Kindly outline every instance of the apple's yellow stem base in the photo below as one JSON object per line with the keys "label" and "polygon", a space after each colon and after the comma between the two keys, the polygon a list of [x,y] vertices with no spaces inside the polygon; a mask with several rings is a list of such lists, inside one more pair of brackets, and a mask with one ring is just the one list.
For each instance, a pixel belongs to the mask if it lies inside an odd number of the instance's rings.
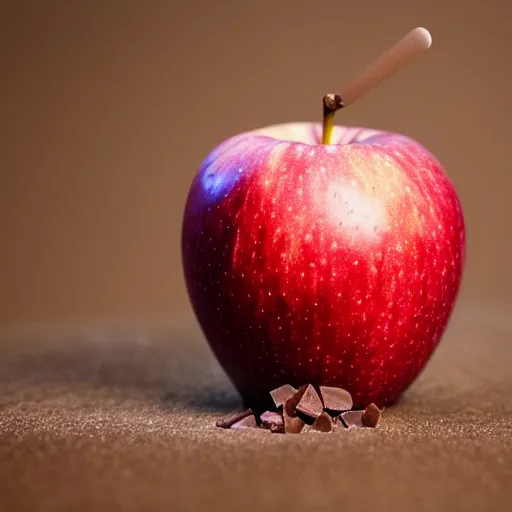
{"label": "apple's yellow stem base", "polygon": [[330,112],[326,115],[324,115],[323,121],[322,144],[327,145],[332,144],[332,139],[334,128],[334,122],[335,112]]}
{"label": "apple's yellow stem base", "polygon": [[343,108],[344,104],[340,96],[335,94],[328,94],[323,97],[323,127],[322,144],[327,145],[332,144],[332,138],[334,127],[334,120],[335,112],[340,109]]}

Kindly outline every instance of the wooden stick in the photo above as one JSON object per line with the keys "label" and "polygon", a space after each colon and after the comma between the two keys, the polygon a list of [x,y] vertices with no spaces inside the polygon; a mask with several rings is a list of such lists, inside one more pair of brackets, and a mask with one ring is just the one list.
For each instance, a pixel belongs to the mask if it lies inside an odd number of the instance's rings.
{"label": "wooden stick", "polygon": [[387,50],[352,79],[342,86],[340,94],[344,107],[349,105],[381,83],[385,81],[397,71],[409,63],[429,48],[432,42],[432,38],[429,32],[424,28],[419,27],[414,29],[394,45]]}

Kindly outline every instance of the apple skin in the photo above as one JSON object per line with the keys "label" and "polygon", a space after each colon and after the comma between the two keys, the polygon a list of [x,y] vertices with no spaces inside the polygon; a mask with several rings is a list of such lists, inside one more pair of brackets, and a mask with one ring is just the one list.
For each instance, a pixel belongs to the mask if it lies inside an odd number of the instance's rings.
{"label": "apple skin", "polygon": [[418,142],[397,134],[357,128],[335,127],[333,145],[322,145],[320,124],[296,123],[269,127],[229,138],[212,151],[203,162],[192,183],[185,209],[182,232],[182,255],[184,275],[192,307],[210,347],[248,406],[258,410],[268,407],[268,392],[286,382],[297,387],[306,383],[344,387],[352,394],[355,407],[363,407],[374,401],[380,407],[393,404],[422,371],[444,333],[458,295],[465,261],[465,229],[461,205],[453,186],[438,161]]}

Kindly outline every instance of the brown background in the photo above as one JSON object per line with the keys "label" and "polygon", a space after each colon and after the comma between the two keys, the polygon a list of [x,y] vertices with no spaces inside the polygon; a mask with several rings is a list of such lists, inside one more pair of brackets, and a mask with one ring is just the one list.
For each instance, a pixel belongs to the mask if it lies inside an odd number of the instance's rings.
{"label": "brown background", "polygon": [[508,269],[511,244],[509,137],[512,33],[510,27],[512,4],[507,0],[431,0],[423,2],[404,0],[350,2],[278,0],[244,1],[32,1],[3,2],[0,31],[2,59],[2,154],[0,192],[0,327],[77,322],[166,322],[177,312],[192,317],[182,280],[179,245],[181,217],[188,187],[202,158],[222,139],[239,131],[289,120],[319,120],[321,95],[332,90],[359,67],[412,28],[421,24],[431,30],[435,44],[424,57],[339,116],[338,122],[399,131],[421,140],[445,165],[461,196],[468,228],[468,261],[461,300],[512,298],[512,274]]}
{"label": "brown background", "polygon": [[[0,512],[187,510],[257,511],[370,510],[418,511],[509,511],[512,498],[512,366],[511,325],[512,273],[509,269],[511,238],[509,147],[512,3],[508,0],[244,1],[16,0],[2,2],[0,12],[1,118],[0,241]],[[339,122],[402,132],[422,141],[444,164],[461,196],[468,228],[468,259],[461,299],[446,336],[425,371],[396,407],[386,409],[378,429],[345,430],[327,435],[276,436],[261,430],[234,432],[214,428],[217,417],[240,406],[240,400],[202,338],[187,299],[181,273],[179,237],[183,207],[190,182],[202,158],[222,139],[239,131],[284,121],[320,119],[320,98],[407,31],[420,24],[431,29],[433,48],[420,60],[339,116]]]}

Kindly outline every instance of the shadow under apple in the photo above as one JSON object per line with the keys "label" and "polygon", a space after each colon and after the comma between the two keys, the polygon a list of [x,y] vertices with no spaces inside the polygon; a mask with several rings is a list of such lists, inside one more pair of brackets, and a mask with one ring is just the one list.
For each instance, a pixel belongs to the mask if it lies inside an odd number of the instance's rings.
{"label": "shadow under apple", "polygon": [[177,331],[153,333],[116,332],[98,331],[70,337],[50,336],[43,339],[37,336],[29,336],[23,339],[3,339],[0,348],[0,404],[54,399],[61,394],[90,395],[96,393],[107,394],[121,400],[142,400],[159,404],[166,408],[186,408],[205,411],[229,411],[241,406],[241,399],[218,364],[205,342]]}

